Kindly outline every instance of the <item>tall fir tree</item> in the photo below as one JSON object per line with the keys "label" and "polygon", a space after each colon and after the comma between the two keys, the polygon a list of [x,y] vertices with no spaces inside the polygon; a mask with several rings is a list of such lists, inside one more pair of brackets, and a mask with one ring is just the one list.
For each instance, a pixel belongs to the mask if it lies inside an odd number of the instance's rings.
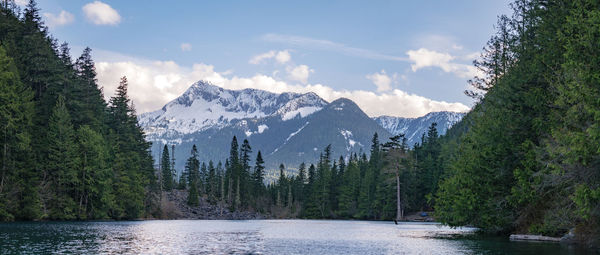
{"label": "tall fir tree", "polygon": [[77,217],[78,209],[74,198],[76,193],[75,187],[78,187],[80,182],[77,172],[77,168],[79,159],[77,153],[75,139],[75,132],[72,125],[70,116],[65,105],[64,96],[60,95],[53,110],[53,114],[51,115],[47,133],[48,155],[46,162],[46,179],[42,180],[42,184],[45,200],[48,210],[48,217],[52,219],[74,219]]}
{"label": "tall fir tree", "polygon": [[170,158],[168,146],[165,144],[163,148],[163,149],[160,166],[161,170],[161,180],[162,190],[166,191],[170,191],[174,188],[174,183],[172,174]]}
{"label": "tall fir tree", "polygon": [[200,172],[199,174],[200,163],[198,159],[198,151],[196,145],[193,145],[190,156],[186,162],[185,168],[188,175],[189,192],[188,193],[187,204],[191,206],[195,206],[199,205],[199,193],[198,186],[199,178]]}

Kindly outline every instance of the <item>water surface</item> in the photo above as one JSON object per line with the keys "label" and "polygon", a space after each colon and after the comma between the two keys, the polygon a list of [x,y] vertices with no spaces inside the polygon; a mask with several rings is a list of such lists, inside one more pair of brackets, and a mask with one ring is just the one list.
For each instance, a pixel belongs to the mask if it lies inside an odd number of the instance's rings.
{"label": "water surface", "polygon": [[[452,229],[433,223],[400,223],[396,225],[390,222],[312,220],[252,220],[248,221],[173,220],[165,221],[89,222],[40,222],[6,223],[0,224],[0,254],[78,253],[93,254],[101,253],[108,254],[284,254],[475,254],[577,254],[585,252],[573,247],[550,243],[535,243],[511,242],[504,238],[479,238],[472,234],[475,229],[469,228]],[[471,238],[459,237],[470,234]]]}

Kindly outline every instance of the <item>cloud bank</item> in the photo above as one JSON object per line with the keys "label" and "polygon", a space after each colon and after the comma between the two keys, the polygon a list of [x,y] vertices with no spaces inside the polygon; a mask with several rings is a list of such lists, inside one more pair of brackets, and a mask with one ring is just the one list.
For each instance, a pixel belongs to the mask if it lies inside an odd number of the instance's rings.
{"label": "cloud bank", "polygon": [[[226,89],[240,89],[249,88],[260,89],[276,93],[289,92],[296,92],[301,93],[314,92],[326,100],[331,101],[343,97],[353,100],[370,116],[389,115],[393,116],[412,117],[422,116],[430,112],[441,111],[468,111],[470,108],[460,103],[452,103],[434,100],[413,94],[410,94],[398,89],[389,89],[385,92],[378,93],[362,90],[337,90],[322,84],[310,84],[286,82],[265,74],[259,74],[249,77],[240,77],[227,72],[216,72],[214,66],[202,63],[195,64],[190,67],[181,66],[172,61],[150,61],[130,58],[115,62],[100,61],[96,64],[99,84],[104,87],[104,94],[107,99],[112,96],[119,82],[120,77],[127,76],[129,83],[129,93],[139,113],[157,110],[165,104],[179,96],[193,83],[199,80],[205,80]],[[306,72],[310,73],[310,68],[300,65],[301,73]]]}

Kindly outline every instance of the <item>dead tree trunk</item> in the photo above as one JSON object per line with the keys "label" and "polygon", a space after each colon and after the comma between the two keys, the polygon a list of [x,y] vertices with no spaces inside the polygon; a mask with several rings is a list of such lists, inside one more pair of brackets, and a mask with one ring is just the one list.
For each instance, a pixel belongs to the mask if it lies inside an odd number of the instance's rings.
{"label": "dead tree trunk", "polygon": [[403,218],[403,213],[401,199],[400,184],[400,180],[398,172],[396,172],[397,193],[397,220],[402,220]]}

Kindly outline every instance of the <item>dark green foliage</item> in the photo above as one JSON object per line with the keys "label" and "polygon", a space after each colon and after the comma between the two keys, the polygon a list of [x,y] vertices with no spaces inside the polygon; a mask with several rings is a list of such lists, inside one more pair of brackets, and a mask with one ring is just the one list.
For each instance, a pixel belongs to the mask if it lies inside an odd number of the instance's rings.
{"label": "dark green foliage", "polygon": [[172,190],[174,186],[174,182],[172,174],[171,163],[168,147],[165,143],[163,150],[160,164],[161,172],[161,180],[162,190],[167,191],[168,191]]}
{"label": "dark green foliage", "polygon": [[198,159],[198,152],[196,146],[194,145],[191,151],[191,155],[186,162],[185,171],[187,173],[187,177],[189,189],[187,204],[191,206],[197,206],[199,203],[199,192],[198,187],[201,180],[200,177],[200,163]]}
{"label": "dark green foliage", "polygon": [[598,1],[537,1],[519,0],[512,4],[514,12],[513,17],[500,17],[496,34],[485,49],[482,61],[476,64],[487,76],[474,84],[476,90],[488,92],[484,96],[480,94],[480,101],[456,128],[457,132],[440,139],[440,154],[437,164],[444,172],[432,176],[442,180],[436,199],[435,208],[440,220],[454,226],[470,224],[495,232],[519,232],[560,236],[574,227],[584,242],[593,243],[600,235],[598,192],[600,185],[599,114],[599,96],[600,16]]}
{"label": "dark green foliage", "polygon": [[255,165],[253,175],[253,193],[255,198],[258,197],[262,196],[264,192],[264,168],[265,170],[264,163],[265,163],[262,157],[261,151],[258,151],[257,156],[255,161]]}
{"label": "dark green foliage", "polygon": [[[26,162],[31,154],[30,141],[31,137],[29,131],[32,125],[33,109],[33,92],[20,81],[18,72],[12,59],[8,57],[4,48],[0,46],[0,93],[0,133],[0,220],[4,221],[22,217],[32,219],[39,217],[40,209],[37,194],[36,180],[33,176],[32,162]],[[28,210],[19,211],[20,206],[25,206]],[[22,186],[26,186],[28,190],[21,190]],[[27,216],[20,213],[28,211]]]}
{"label": "dark green foliage", "polygon": [[112,164],[113,173],[115,177],[113,184],[113,189],[115,196],[119,198],[116,202],[116,208],[112,213],[112,217],[121,218],[136,218],[143,217],[146,208],[150,206],[146,200],[146,186],[151,185],[155,182],[155,175],[149,150],[150,146],[144,139],[144,134],[137,122],[137,118],[127,95],[127,79],[123,76],[115,94],[110,100],[109,115],[109,122],[111,138]]}
{"label": "dark green foliage", "polygon": [[80,127],[77,133],[78,155],[79,161],[78,172],[79,184],[76,200],[79,206],[78,211],[78,218],[83,219],[105,219],[109,217],[109,210],[114,207],[115,199],[111,189],[113,181],[108,163],[108,147],[102,135],[98,133],[88,126],[85,125]]}
{"label": "dark green foliage", "polygon": [[72,63],[68,45],[64,43],[59,46],[48,34],[35,1],[30,1],[23,13],[17,13],[15,6],[9,2],[0,5],[0,123],[2,130],[0,161],[0,220],[79,219],[134,218],[145,217],[155,211],[154,192],[157,186],[149,148],[127,96],[127,85],[124,78],[109,108],[97,84],[95,68],[90,49],[86,48],[76,62]]}
{"label": "dark green foliage", "polygon": [[75,187],[79,187],[77,169],[79,159],[77,156],[77,148],[75,142],[75,132],[72,125],[70,116],[67,111],[63,97],[59,95],[56,105],[50,118],[47,135],[48,157],[45,161],[45,178],[42,180],[43,194],[44,199],[48,205],[48,217],[51,219],[75,219],[77,216],[77,207],[73,196],[75,193]]}

